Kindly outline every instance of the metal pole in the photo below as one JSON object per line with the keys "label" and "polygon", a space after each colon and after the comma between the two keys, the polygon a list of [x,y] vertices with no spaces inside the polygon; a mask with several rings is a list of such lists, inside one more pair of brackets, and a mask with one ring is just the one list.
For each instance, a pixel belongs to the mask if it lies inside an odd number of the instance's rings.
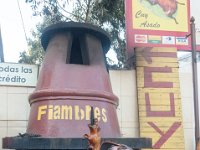
{"label": "metal pole", "polygon": [[197,66],[196,49],[196,34],[194,21],[195,21],[194,17],[191,17],[190,23],[191,31],[191,38],[192,54],[192,61],[193,77],[193,88],[194,102],[194,106],[195,122],[195,137],[196,145],[198,144],[199,136],[200,138],[199,131],[199,112],[198,95],[198,85],[197,70]]}
{"label": "metal pole", "polygon": [[4,62],[4,58],[3,45],[1,33],[1,25],[0,28],[0,62]]}

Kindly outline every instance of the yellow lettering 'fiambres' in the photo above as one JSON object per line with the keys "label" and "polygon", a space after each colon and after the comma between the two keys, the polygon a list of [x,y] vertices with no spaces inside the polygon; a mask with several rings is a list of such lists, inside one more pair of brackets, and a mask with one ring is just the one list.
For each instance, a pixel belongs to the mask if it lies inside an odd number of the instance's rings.
{"label": "yellow lettering 'fiambres'", "polygon": [[45,106],[40,106],[38,109],[38,113],[37,120],[41,120],[42,115],[46,114],[47,105],[43,105]]}
{"label": "yellow lettering 'fiambres'", "polygon": [[[87,105],[84,106],[86,107],[81,107],[78,105],[73,105],[75,106],[69,105],[41,105],[43,106],[39,106],[38,109],[37,120],[47,119],[48,120],[85,120],[89,121],[90,120],[91,106]],[[95,118],[96,118],[100,121],[107,122],[107,112],[105,108],[94,107],[94,114]]]}

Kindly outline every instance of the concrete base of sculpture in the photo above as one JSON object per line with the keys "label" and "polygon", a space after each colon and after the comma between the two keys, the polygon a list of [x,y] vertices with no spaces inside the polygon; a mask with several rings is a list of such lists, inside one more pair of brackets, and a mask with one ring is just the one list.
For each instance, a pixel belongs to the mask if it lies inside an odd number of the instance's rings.
{"label": "concrete base of sculpture", "polygon": [[[18,136],[16,137],[9,137],[3,138],[3,148],[6,149],[26,150],[30,149],[35,150],[44,149],[42,150],[52,149],[50,150],[54,149],[59,150],[63,149],[68,150],[87,150],[88,148],[88,143],[87,139],[83,138],[47,138],[28,136]],[[128,146],[129,147],[133,148],[133,150],[137,150],[145,148],[151,148],[152,146],[152,142],[150,138],[103,138],[101,141],[102,143],[106,141],[123,144]]]}

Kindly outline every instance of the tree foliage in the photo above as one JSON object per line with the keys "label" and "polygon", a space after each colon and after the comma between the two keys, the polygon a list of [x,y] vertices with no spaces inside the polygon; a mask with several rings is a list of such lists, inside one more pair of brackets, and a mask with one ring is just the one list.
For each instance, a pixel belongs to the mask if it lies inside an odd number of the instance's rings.
{"label": "tree foliage", "polygon": [[36,64],[41,64],[43,60],[44,56],[44,52],[45,53],[41,45],[40,41],[40,37],[43,29],[50,24],[51,24],[51,21],[45,17],[42,23],[38,23],[36,27],[37,30],[36,31],[32,31],[32,38],[29,38],[28,41],[28,45],[29,47],[28,51],[24,51],[20,53],[20,56],[19,63]]}
{"label": "tree foliage", "polygon": [[[124,36],[125,32],[124,1],[124,0],[26,0],[26,2],[32,7],[34,16],[40,16],[43,18],[43,22],[37,26],[37,30],[32,34],[34,35],[32,39],[29,39],[29,44],[30,48],[27,54],[26,52],[21,53],[21,57],[20,62],[26,62],[27,59],[31,59],[30,63],[34,63],[38,62],[39,63],[41,62],[43,53],[39,43],[39,38],[42,29],[50,24],[53,24],[62,21],[74,21],[90,23],[101,27],[108,31],[111,37],[112,41],[111,48],[116,52],[118,60],[118,64],[114,64],[119,68],[122,68],[126,66],[125,47],[125,40]],[[112,62],[108,57],[108,63]]]}

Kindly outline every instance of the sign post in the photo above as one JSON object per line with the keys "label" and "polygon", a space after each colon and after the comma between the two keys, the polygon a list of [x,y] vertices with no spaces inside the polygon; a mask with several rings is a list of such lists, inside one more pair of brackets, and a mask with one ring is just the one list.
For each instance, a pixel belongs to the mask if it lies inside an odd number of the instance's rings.
{"label": "sign post", "polygon": [[195,122],[195,137],[196,143],[197,145],[200,136],[199,129],[199,110],[198,93],[198,83],[197,66],[196,49],[196,37],[195,24],[194,22],[195,20],[193,16],[190,21],[191,21],[190,25],[191,29],[191,35],[192,51],[192,61],[193,77],[193,86],[194,102],[194,106]]}

